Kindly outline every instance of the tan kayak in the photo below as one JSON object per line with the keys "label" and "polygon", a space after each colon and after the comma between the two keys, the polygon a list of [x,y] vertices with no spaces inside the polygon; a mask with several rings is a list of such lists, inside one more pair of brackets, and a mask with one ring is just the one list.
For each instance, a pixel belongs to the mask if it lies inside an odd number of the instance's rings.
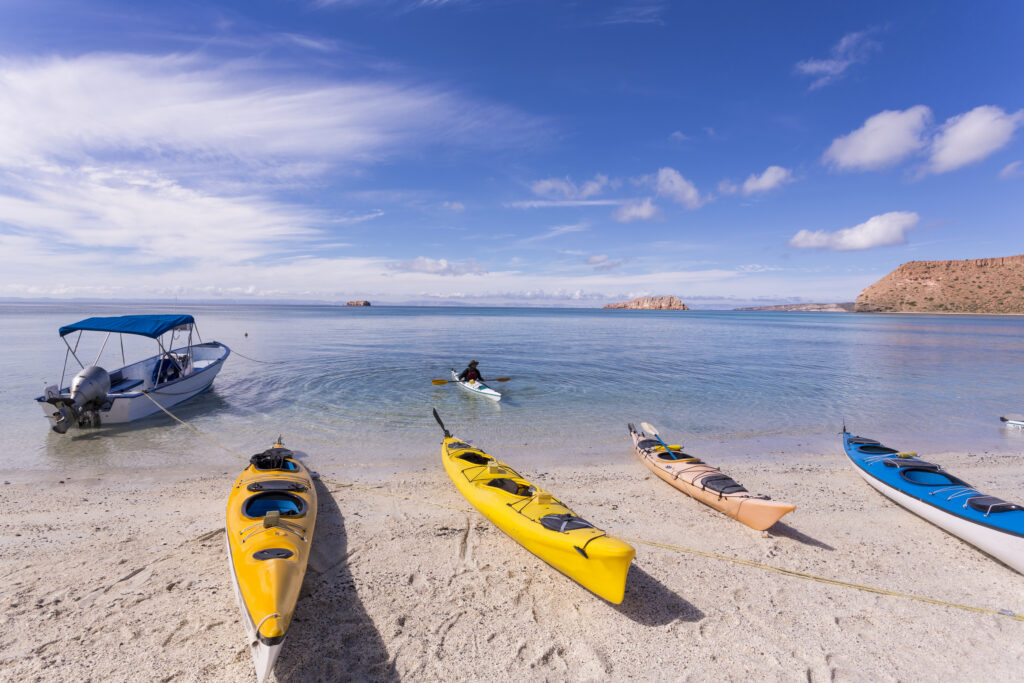
{"label": "tan kayak", "polygon": [[629,424],[630,433],[634,443],[636,454],[652,472],[676,488],[703,503],[756,530],[766,530],[782,517],[795,509],[796,505],[771,500],[768,496],[752,494],[734,480],[715,468],[683,452],[682,445],[669,445],[667,451],[660,441]]}

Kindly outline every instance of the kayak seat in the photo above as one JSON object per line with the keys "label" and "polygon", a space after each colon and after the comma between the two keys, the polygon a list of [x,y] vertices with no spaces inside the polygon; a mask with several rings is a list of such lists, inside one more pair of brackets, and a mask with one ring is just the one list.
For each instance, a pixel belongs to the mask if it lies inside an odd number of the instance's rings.
{"label": "kayak seat", "polygon": [[467,452],[456,456],[457,458],[476,465],[487,465],[492,459],[479,453],[473,452]]}
{"label": "kayak seat", "polygon": [[560,532],[565,532],[578,529],[594,528],[594,525],[580,517],[570,514],[551,514],[543,517],[539,520],[542,525],[548,529]]}
{"label": "kayak seat", "polygon": [[858,450],[862,453],[872,455],[896,454],[899,451],[877,444],[867,444],[863,445],[858,445]]}
{"label": "kayak seat", "polygon": [[253,492],[268,491],[286,491],[303,492],[308,489],[303,483],[295,481],[279,480],[269,480],[250,483],[246,489]]}
{"label": "kayak seat", "polygon": [[701,486],[702,490],[710,490],[720,494],[719,496],[743,492],[748,492],[745,488],[730,477],[726,475],[718,475],[706,477],[701,481]]}
{"label": "kayak seat", "polygon": [[291,517],[300,516],[305,513],[307,505],[303,499],[290,493],[273,491],[259,493],[247,499],[243,505],[242,511],[245,516],[252,518],[261,518],[272,512],[278,512],[281,517]]}
{"label": "kayak seat", "polygon": [[977,496],[968,499],[964,507],[970,507],[977,511],[982,512],[987,516],[992,513],[1005,512],[1019,510],[1024,510],[1024,506],[1014,504],[993,496]]}
{"label": "kayak seat", "polygon": [[872,439],[857,436],[847,439],[848,443],[859,445],[881,445],[880,442]]}
{"label": "kayak seat", "polygon": [[488,481],[487,485],[507,492],[513,495],[525,497],[532,497],[535,491],[534,487],[520,484],[511,479],[505,478],[495,478]]}
{"label": "kayak seat", "polygon": [[890,458],[883,461],[887,467],[905,468],[909,467],[917,469],[925,469],[935,471],[942,469],[938,465],[915,458]]}

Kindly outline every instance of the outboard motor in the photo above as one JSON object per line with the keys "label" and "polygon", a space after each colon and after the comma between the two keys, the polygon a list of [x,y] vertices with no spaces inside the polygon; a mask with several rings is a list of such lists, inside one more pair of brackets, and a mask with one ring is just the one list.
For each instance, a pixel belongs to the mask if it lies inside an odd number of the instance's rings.
{"label": "outboard motor", "polygon": [[111,385],[109,374],[101,367],[93,365],[83,368],[72,380],[70,387],[70,398],[56,397],[48,400],[58,409],[59,416],[53,426],[54,431],[63,434],[74,424],[81,426],[100,426],[100,417],[98,411],[104,404]]}

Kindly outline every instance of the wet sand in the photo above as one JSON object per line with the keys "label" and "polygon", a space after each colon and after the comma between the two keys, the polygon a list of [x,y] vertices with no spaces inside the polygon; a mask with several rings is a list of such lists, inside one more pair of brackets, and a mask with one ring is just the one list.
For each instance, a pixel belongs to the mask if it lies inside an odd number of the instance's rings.
{"label": "wet sand", "polygon": [[[463,500],[438,464],[418,471],[371,475],[357,468],[321,470],[319,518],[302,597],[276,669],[277,681],[392,680],[889,680],[939,677],[1012,679],[1024,669],[1024,621],[818,583],[749,566],[639,543],[622,605],[610,605],[555,571],[497,530]],[[222,528],[226,495],[241,465],[227,457],[224,463],[197,471],[151,470],[69,478],[47,471],[0,486],[0,599],[4,637],[0,643],[0,681],[255,681],[228,571]],[[841,455],[790,453],[777,462],[704,456],[752,490],[798,504],[797,510],[767,532],[755,532],[670,488],[630,458],[625,442],[600,454],[603,465],[522,470],[586,518],[615,535],[706,551],[845,581],[972,606],[1024,614],[1024,577],[890,502],[863,483]],[[928,456],[984,491],[1014,500],[1024,499],[1024,472],[1015,457],[942,453]]]}

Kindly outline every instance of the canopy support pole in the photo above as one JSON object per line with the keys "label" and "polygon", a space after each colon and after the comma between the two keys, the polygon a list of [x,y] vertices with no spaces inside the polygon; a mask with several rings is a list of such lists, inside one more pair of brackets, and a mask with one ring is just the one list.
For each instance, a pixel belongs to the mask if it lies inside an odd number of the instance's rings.
{"label": "canopy support pole", "polygon": [[94,362],[94,365],[98,365],[100,357],[109,339],[111,333],[109,331],[105,337],[100,349]]}

